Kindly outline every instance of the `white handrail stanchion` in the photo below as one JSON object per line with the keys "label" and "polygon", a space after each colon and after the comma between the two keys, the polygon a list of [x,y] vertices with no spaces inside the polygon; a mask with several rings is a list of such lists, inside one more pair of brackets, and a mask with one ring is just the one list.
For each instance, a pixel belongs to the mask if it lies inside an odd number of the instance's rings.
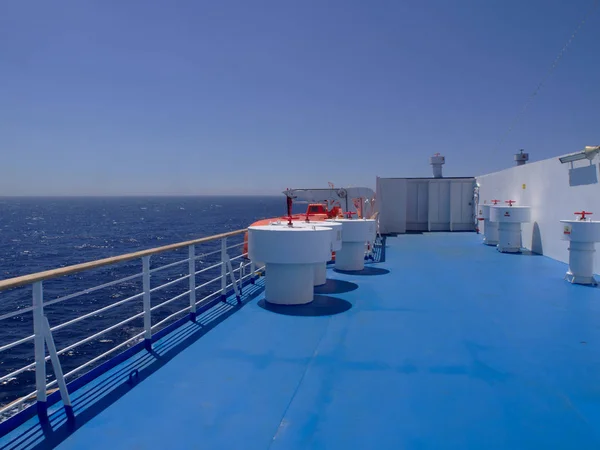
{"label": "white handrail stanchion", "polygon": [[221,269],[221,301],[225,301],[226,297],[227,281],[227,268],[226,263],[228,259],[227,248],[227,239],[223,238],[221,241],[221,264],[222,262]]}
{"label": "white handrail stanchion", "polygon": [[151,322],[151,304],[150,281],[150,256],[142,256],[143,274],[143,300],[144,322],[144,342],[146,349],[150,351],[152,348],[152,344],[151,337],[152,339]]}
{"label": "white handrail stanchion", "polygon": [[235,278],[235,274],[233,270],[231,261],[229,258],[228,254],[225,255],[226,261],[226,266],[230,274],[230,276],[234,290],[235,295],[238,303],[241,303],[241,297],[240,293],[238,289],[237,281]]}
{"label": "white handrail stanchion", "polygon": [[65,380],[60,362],[47,317],[43,315],[44,325],[44,334],[45,340],[53,367],[56,380],[59,387],[60,394],[64,405],[66,414],[69,419],[74,419],[74,414]]}
{"label": "white handrail stanchion", "polygon": [[256,273],[256,269],[254,261],[252,260],[250,264],[250,268],[251,274],[250,280],[251,284],[254,284],[255,282]]}
{"label": "white handrail stanchion", "polygon": [[245,277],[246,273],[246,266],[243,261],[242,263],[241,261],[239,269],[240,273],[239,287],[240,295],[243,295],[243,281]]}
{"label": "white handrail stanchion", "polygon": [[196,317],[196,282],[195,284],[196,277],[195,273],[196,269],[195,249],[195,245],[189,245],[189,285],[190,295],[189,299],[190,303],[190,316],[193,321]]}
{"label": "white handrail stanchion", "polygon": [[37,406],[38,414],[41,420],[47,420],[47,404],[45,355],[44,332],[43,291],[42,280],[33,284],[33,316],[34,338],[35,370]]}

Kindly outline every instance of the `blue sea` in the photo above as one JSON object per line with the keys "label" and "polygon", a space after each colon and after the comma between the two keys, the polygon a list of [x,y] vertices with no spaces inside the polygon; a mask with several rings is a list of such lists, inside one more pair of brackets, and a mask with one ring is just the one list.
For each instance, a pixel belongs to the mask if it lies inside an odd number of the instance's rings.
{"label": "blue sea", "polygon": [[[256,220],[286,214],[285,196],[276,197],[124,197],[0,198],[0,278],[4,279],[46,270],[245,228]],[[46,307],[45,312],[52,327],[141,292],[141,277]],[[44,302],[50,301],[59,297],[141,272],[141,259],[44,282]],[[142,302],[139,298],[56,331],[54,337],[58,350],[119,322],[142,310]],[[61,364],[65,373],[142,331],[141,318],[61,355]],[[0,382],[0,406],[5,405],[35,390],[35,372],[31,369]],[[0,346],[34,334],[31,312],[0,321]],[[33,362],[33,345],[31,341],[0,353],[0,377]],[[0,292],[0,315],[32,305],[31,286]],[[187,274],[187,263],[152,274],[152,288]],[[187,291],[187,279],[152,294],[152,306]],[[190,300],[186,296],[152,313],[153,324],[186,306]],[[184,249],[151,257],[151,268],[188,258]],[[197,246],[196,255],[220,249],[219,242]],[[197,285],[218,276],[220,268],[197,276]],[[197,270],[215,263],[219,254],[198,260]],[[196,294],[198,299],[218,289],[221,285],[217,282]],[[243,235],[229,239],[228,245],[242,242]],[[231,249],[230,257],[241,255],[242,247]],[[53,379],[51,364],[47,364],[48,382]],[[295,205],[295,212],[305,211],[306,205]]]}

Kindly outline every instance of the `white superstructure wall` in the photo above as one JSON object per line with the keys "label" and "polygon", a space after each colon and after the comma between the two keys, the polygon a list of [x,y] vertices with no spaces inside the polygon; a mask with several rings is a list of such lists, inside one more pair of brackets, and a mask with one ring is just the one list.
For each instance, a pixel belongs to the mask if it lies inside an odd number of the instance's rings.
{"label": "white superstructure wall", "polygon": [[[584,210],[593,212],[591,220],[600,220],[600,186],[598,182],[598,165],[585,160],[573,163],[575,169],[571,171],[571,163],[562,164],[556,156],[550,159],[509,168],[499,172],[475,177],[479,185],[479,204],[490,204],[492,200],[497,199],[503,203],[508,200],[516,200],[516,205],[531,206],[531,223],[522,224],[522,243],[525,248],[563,262],[569,262],[568,242],[562,240],[563,228],[560,219],[575,219],[574,212]],[[597,251],[595,255],[595,269],[600,268],[600,255]]]}

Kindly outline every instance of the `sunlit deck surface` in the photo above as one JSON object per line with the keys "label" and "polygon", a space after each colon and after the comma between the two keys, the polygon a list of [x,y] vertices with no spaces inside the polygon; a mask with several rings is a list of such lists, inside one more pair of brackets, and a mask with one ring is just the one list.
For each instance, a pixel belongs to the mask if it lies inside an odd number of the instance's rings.
{"label": "sunlit deck surface", "polygon": [[[73,433],[67,430],[61,403],[52,407],[52,429],[44,434],[34,418],[0,442],[9,448],[58,446],[63,449],[308,449],[470,449],[599,449],[600,441],[600,290],[564,282],[565,264],[533,254],[507,255],[481,244],[481,236],[473,233],[438,233],[387,238],[386,262],[369,265],[366,274],[348,275],[328,270],[330,280],[328,297],[317,297],[328,313],[351,309],[332,315],[285,315],[263,309],[263,289],[247,288],[242,307],[221,304],[222,317],[209,323],[206,316],[198,320],[206,326],[189,323],[155,344],[155,356],[144,351],[73,395],[78,428]],[[140,381],[133,386],[126,382],[132,369],[140,368]]]}

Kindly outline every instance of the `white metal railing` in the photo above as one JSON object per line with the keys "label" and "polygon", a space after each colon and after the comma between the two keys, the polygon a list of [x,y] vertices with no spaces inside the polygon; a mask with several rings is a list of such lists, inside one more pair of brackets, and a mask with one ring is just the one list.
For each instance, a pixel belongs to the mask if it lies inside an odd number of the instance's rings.
{"label": "white metal railing", "polygon": [[[48,390],[57,384],[68,416],[73,416],[66,380],[114,353],[143,339],[146,348],[151,349],[153,334],[174,319],[181,318],[183,314],[190,313],[190,319],[195,319],[198,308],[220,296],[224,296],[232,288],[239,302],[243,282],[249,278],[254,279],[257,269],[244,252],[231,258],[228,251],[241,247],[245,242],[228,245],[228,239],[243,236],[245,229],[209,237],[165,246],[48,271],[0,281],[0,292],[19,287],[31,285],[32,305],[0,315],[0,321],[27,314],[33,313],[33,334],[0,346],[0,353],[33,341],[34,348],[31,363],[0,376],[0,385],[27,371],[35,370],[35,390],[11,403],[0,408],[0,417],[6,418],[21,410],[35,397],[42,418],[45,410]],[[101,284],[47,301],[44,300],[44,281],[66,276],[76,273],[141,259],[141,272]],[[51,326],[44,308],[48,306],[77,298],[112,286],[140,279],[142,286],[139,292],[68,320]],[[143,319],[142,329],[118,344],[64,374],[59,356],[67,354],[77,347],[96,340],[109,333],[122,328],[137,319]],[[78,340],[57,350],[53,334],[84,320],[93,318],[117,307],[134,303],[141,304],[142,310],[126,317],[114,324],[85,336],[77,336]],[[151,256],[186,248],[187,258],[150,268]],[[156,286],[151,286],[152,278],[167,270],[186,264],[186,273]],[[165,307],[185,298],[189,299],[186,306],[163,317],[153,324],[153,315]],[[152,297],[177,286],[181,287],[183,291],[152,306]],[[197,254],[195,248],[201,244],[220,241],[220,250]],[[48,383],[46,371],[47,360],[53,364],[54,379]],[[220,280],[220,286],[198,299],[196,295],[215,283]],[[219,276],[211,276],[209,272],[219,268]],[[197,261],[208,266],[197,270]],[[197,276],[209,278],[197,284]],[[233,262],[240,261],[239,266],[233,268]],[[211,257],[218,258],[218,262],[210,261]]]}

